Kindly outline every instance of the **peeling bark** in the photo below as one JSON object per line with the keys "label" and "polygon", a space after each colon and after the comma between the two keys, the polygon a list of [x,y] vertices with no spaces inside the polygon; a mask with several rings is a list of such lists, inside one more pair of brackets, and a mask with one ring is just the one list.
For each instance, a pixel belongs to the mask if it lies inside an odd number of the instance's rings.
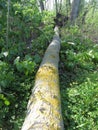
{"label": "peeling bark", "polygon": [[21,130],[63,130],[63,124],[61,112],[61,107],[60,96],[59,85],[58,66],[59,59],[60,41],[58,30],[58,28],[55,28],[55,34],[52,41],[46,51],[42,62],[36,75],[34,89],[33,87],[32,93],[30,99],[28,103],[27,110],[27,114],[23,125]]}

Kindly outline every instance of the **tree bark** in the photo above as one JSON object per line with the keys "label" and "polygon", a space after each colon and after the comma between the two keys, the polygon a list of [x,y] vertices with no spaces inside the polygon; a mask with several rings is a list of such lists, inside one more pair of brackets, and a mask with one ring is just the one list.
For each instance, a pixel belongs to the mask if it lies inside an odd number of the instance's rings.
{"label": "tree bark", "polygon": [[44,10],[44,4],[42,0],[39,0],[39,1],[41,12]]}
{"label": "tree bark", "polygon": [[71,23],[74,23],[76,19],[78,16],[79,12],[79,8],[81,0],[73,0],[72,7],[71,15],[70,20],[71,18]]}
{"label": "tree bark", "polygon": [[59,7],[58,13],[59,12],[60,14],[62,7],[62,0],[60,0]]}
{"label": "tree bark", "polygon": [[55,34],[52,41],[46,51],[42,62],[36,75],[35,83],[30,99],[28,103],[27,110],[27,114],[23,125],[21,130],[63,130],[63,124],[61,112],[61,107],[60,96],[59,85],[58,66],[59,59],[60,41],[58,30],[57,26],[55,29]]}
{"label": "tree bark", "polygon": [[58,7],[57,0],[55,0],[55,2],[56,14],[57,16],[58,11]]}

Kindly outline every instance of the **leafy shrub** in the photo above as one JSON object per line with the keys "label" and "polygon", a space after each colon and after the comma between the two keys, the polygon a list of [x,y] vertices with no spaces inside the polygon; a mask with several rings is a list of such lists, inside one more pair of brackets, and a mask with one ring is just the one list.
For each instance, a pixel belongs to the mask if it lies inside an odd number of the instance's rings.
{"label": "leafy shrub", "polygon": [[98,65],[98,59],[97,61],[98,56],[97,49],[98,51],[98,46],[90,42],[86,42],[90,40],[85,39],[83,43],[80,43],[79,37],[77,37],[77,33],[75,33],[72,37],[75,35],[76,39],[72,40],[75,42],[71,42],[69,39],[69,37],[67,37],[66,41],[63,41],[60,55],[61,56],[60,67],[60,75],[61,89],[61,93],[63,117],[64,121],[65,129],[70,130],[93,130],[97,130],[98,126],[98,108],[97,98],[98,96],[98,71],[97,73]]}
{"label": "leafy shrub", "polygon": [[23,61],[19,61],[19,59],[21,58],[17,57],[14,62],[14,64],[15,64],[18,71],[26,75],[29,75],[33,73],[35,68],[35,64],[36,66],[35,61],[34,63],[30,57],[27,57],[29,58]]}

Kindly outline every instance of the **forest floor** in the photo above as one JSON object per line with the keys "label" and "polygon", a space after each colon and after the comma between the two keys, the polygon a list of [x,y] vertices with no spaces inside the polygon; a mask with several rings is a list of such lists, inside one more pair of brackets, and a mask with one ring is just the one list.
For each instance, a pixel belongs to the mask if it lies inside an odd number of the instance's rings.
{"label": "forest floor", "polygon": [[[77,26],[74,26],[70,28],[61,28],[61,44],[60,57],[59,68],[60,86],[61,94],[62,112],[64,124],[66,130],[98,130],[98,51],[97,30],[94,36],[91,32],[95,32],[88,29],[87,31],[83,30],[85,27],[81,28]],[[0,54],[0,83],[1,87],[0,100],[0,127],[6,130],[19,130],[24,120],[27,103],[31,93],[31,91],[34,85],[35,75],[38,69],[44,55],[45,51],[48,46],[48,44],[51,40],[53,36],[53,31],[52,27],[47,26],[41,31],[35,29],[33,34],[36,38],[31,41],[31,39],[27,39],[27,44],[24,42],[20,42],[16,44],[12,44],[14,40],[12,36],[12,42],[9,46],[9,51],[7,52],[3,44],[0,47],[3,50]],[[31,46],[27,46],[29,42]],[[19,33],[19,39],[20,37],[20,31]],[[17,33],[16,38],[17,41]],[[34,35],[37,34],[37,36]]]}
{"label": "forest floor", "polygon": [[98,104],[97,100],[98,96],[98,41],[96,41],[97,37],[94,37],[97,35],[91,35],[91,33],[87,32],[83,33],[83,29],[82,32],[78,27],[74,27],[69,30],[64,31],[62,28],[62,39],[60,57],[60,78],[61,94],[62,108],[64,123],[65,129],[70,130],[97,130],[98,128]]}

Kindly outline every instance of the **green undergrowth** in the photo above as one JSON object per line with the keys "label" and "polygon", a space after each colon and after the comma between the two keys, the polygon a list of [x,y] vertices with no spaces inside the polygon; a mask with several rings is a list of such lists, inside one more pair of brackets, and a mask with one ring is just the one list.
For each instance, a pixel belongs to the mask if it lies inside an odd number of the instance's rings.
{"label": "green undergrowth", "polygon": [[[36,44],[36,40],[38,43],[38,41],[40,42],[39,36],[32,44],[33,46],[32,48],[28,50],[28,48],[24,50],[15,52],[14,50],[17,49],[17,46],[13,48],[13,50],[10,47],[9,51],[4,51],[3,49],[5,48],[2,48],[2,52],[0,54],[0,128],[2,128],[4,130],[20,130],[25,117],[27,107],[27,103],[29,99],[31,92],[32,89],[34,85],[35,77],[37,71],[39,67],[42,60],[43,56],[45,52],[46,47],[45,45],[43,49],[41,45],[42,43],[37,46]],[[24,55],[19,54],[21,53],[25,53]],[[14,52],[12,54],[11,51],[13,51]]]}
{"label": "green undergrowth", "polygon": [[[35,76],[44,55],[46,49],[52,38],[54,33],[53,30],[53,14],[46,11],[41,14],[35,6],[35,1],[31,1],[34,3],[28,4],[28,2],[23,7],[23,3],[11,1],[11,9],[9,29],[9,38],[6,43],[6,16],[7,10],[5,10],[6,2],[2,3],[5,5],[2,10],[0,17],[0,22],[2,22],[2,27],[0,23],[1,32],[0,33],[0,129],[7,130],[20,130],[25,117],[25,113],[27,108],[27,103],[31,93],[31,91],[34,85]],[[98,64],[98,44],[93,43],[86,35],[82,35],[84,31],[77,26],[66,28],[66,29],[62,28],[61,32],[62,44],[61,42],[60,61],[59,71],[60,75],[61,99],[63,116],[65,129],[70,130],[98,130],[98,105],[97,101],[98,95]]]}
{"label": "green undergrowth", "polygon": [[[64,124],[65,129],[70,130],[98,130],[98,101],[97,103],[98,95],[98,44],[93,43],[90,39],[82,37],[81,32],[77,26],[72,28],[65,31],[63,29],[61,32],[62,38],[60,56],[59,70],[60,78],[61,95],[62,109]],[[38,32],[39,34],[36,39],[33,40],[32,44],[32,48],[25,47],[24,44],[17,44],[10,47],[9,51],[6,50],[2,44],[0,48],[1,49],[0,58],[0,128],[3,128],[5,130],[11,130],[9,129],[17,130],[21,129],[22,124],[24,120],[28,100],[30,96],[32,88],[33,88],[34,84],[35,75],[38,69],[43,57],[45,51],[48,45],[44,43],[49,41],[43,39],[44,35],[43,33]],[[52,34],[49,30],[51,30],[51,26],[47,26],[49,27],[43,28],[44,33],[51,34],[48,39],[51,40]],[[17,49],[20,47],[22,50]],[[66,37],[64,36],[66,32]]]}
{"label": "green undergrowth", "polygon": [[[0,5],[0,130],[20,130],[24,120],[26,112],[28,100],[30,96],[32,89],[34,85],[35,76],[44,55],[45,51],[52,39],[54,34],[53,29],[54,18],[55,14],[52,12],[46,11],[40,12],[37,6],[37,0],[23,1],[24,0],[18,1],[10,1],[9,10],[9,17],[7,22],[8,13],[7,6],[9,1],[1,0]],[[60,61],[59,67],[60,79],[62,109],[65,130],[97,130],[98,128],[98,75],[98,32],[97,28],[98,24],[97,14],[93,18],[91,17],[87,19],[85,25],[80,25],[80,19],[78,26],[70,26],[66,24],[66,28],[62,27],[61,31],[62,44],[61,42]]]}
{"label": "green undergrowth", "polygon": [[[46,49],[52,38],[54,33],[53,30],[53,13],[52,13],[48,11],[43,11],[43,13],[39,12],[39,8],[35,5],[37,5],[37,1],[36,0],[24,1],[10,1],[9,9],[10,15],[9,13],[8,24],[7,26],[7,17],[8,13],[7,8],[8,2],[3,0],[1,0],[0,7],[0,129],[5,130],[20,130],[25,117],[27,107],[27,103],[31,93],[31,91],[34,85],[35,76],[41,62]],[[8,29],[8,33],[6,33],[7,31]]]}
{"label": "green undergrowth", "polygon": [[[66,39],[65,41],[63,36],[63,38],[61,46],[60,59],[60,77],[61,95],[62,109],[64,124],[65,130],[97,130],[98,128],[98,44],[95,44],[88,39],[83,39],[82,34],[80,38],[80,32],[76,30],[74,33],[71,29],[69,35],[67,32]],[[71,33],[71,32],[73,32],[72,36]],[[63,32],[62,35],[64,35]]]}
{"label": "green undergrowth", "polygon": [[[29,8],[31,8],[31,6],[27,8],[27,6],[20,6],[22,5],[17,3],[12,5],[16,8],[11,15],[13,15],[12,21],[10,24],[11,30],[9,30],[9,40],[6,44],[6,34],[5,29],[6,31],[6,26],[2,26],[2,29],[0,33],[0,129],[7,130],[20,130],[24,120],[26,114],[27,104],[28,101],[31,93],[31,91],[34,85],[35,76],[37,71],[39,67],[46,49],[53,36],[53,25],[51,22],[48,26],[49,19],[47,22],[46,20],[49,14],[50,17],[52,13],[45,12],[44,11],[43,16],[39,13],[37,8],[36,7],[32,7],[33,11],[35,9],[34,13],[31,9],[31,12],[35,14],[33,14],[34,18],[30,18],[32,17],[28,15]],[[20,7],[25,7],[23,8],[20,11]],[[6,21],[3,22],[6,24]],[[46,21],[45,23],[43,22]]]}

